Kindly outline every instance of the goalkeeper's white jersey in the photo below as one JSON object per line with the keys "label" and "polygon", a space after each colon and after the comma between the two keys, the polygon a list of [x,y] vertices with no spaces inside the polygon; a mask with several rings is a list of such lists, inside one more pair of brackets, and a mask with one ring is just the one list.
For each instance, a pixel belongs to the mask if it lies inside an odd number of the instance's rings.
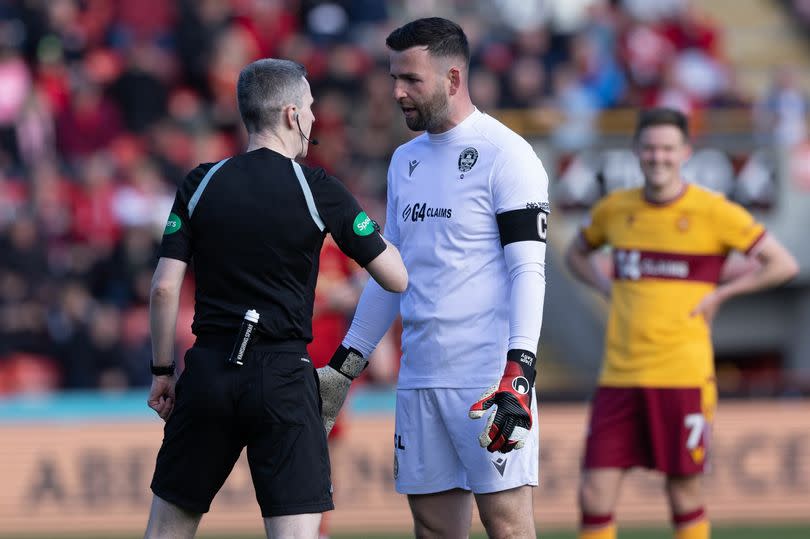
{"label": "goalkeeper's white jersey", "polygon": [[548,177],[536,153],[524,139],[490,116],[477,110],[450,131],[436,135],[426,133],[399,147],[392,157],[389,169],[385,237],[399,248],[409,274],[409,286],[400,299],[400,310],[403,322],[402,357],[398,387],[402,389],[433,387],[485,387],[499,379],[504,367],[509,336],[509,300],[510,282],[495,214],[522,208],[548,208]]}

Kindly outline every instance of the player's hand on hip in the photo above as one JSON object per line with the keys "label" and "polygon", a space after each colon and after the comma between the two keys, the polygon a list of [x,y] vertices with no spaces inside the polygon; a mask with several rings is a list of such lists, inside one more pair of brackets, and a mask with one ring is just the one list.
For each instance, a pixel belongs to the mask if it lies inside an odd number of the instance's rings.
{"label": "player's hand on hip", "polygon": [[164,421],[167,421],[173,410],[175,403],[175,395],[176,375],[166,375],[154,376],[153,374],[149,397],[147,401],[148,406],[154,410]]}
{"label": "player's hand on hip", "polygon": [[471,406],[468,416],[473,419],[481,418],[487,410],[494,407],[488,418],[485,428],[479,438],[480,445],[492,452],[506,453],[522,447],[532,426],[531,404],[535,377],[535,355],[530,352],[516,349],[509,351],[504,373],[499,383],[489,388],[476,403]]}
{"label": "player's hand on hip", "polygon": [[339,412],[347,396],[351,383],[362,371],[368,363],[356,349],[340,346],[333,355],[328,365],[317,370],[320,388],[320,395],[322,403],[322,417],[327,436],[331,432]]}
{"label": "player's hand on hip", "polygon": [[713,291],[704,296],[698,305],[691,311],[690,316],[702,316],[707,324],[711,324],[723,301],[722,296],[716,292],[718,291]]}

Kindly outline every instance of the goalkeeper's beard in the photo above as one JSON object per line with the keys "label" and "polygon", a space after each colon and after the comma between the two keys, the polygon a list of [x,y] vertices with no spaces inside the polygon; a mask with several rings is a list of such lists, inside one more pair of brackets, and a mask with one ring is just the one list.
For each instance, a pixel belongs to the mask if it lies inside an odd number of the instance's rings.
{"label": "goalkeeper's beard", "polygon": [[449,105],[447,97],[440,86],[436,91],[428,100],[421,104],[414,102],[412,105],[416,112],[415,116],[405,118],[408,128],[414,131],[428,131],[433,132],[440,128],[445,122],[448,115]]}

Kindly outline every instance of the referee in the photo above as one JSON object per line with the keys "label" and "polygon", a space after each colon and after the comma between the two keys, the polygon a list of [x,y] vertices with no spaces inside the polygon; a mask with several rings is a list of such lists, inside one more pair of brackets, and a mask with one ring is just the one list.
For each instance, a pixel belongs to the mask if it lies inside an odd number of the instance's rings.
{"label": "referee", "polygon": [[[367,270],[383,288],[400,293],[407,285],[407,274],[398,251],[381,237],[379,229],[340,182],[323,171],[299,165],[294,159],[306,156],[310,132],[315,119],[311,108],[313,100],[304,67],[292,61],[264,58],[245,67],[240,74],[237,87],[238,107],[249,136],[247,152],[215,163],[202,164],[190,172],[178,190],[164,234],[151,291],[150,320],[153,347],[152,382],[148,403],[166,422],[151,486],[154,496],[146,532],[146,538],[193,538],[200,520],[246,446],[249,466],[268,537],[316,538],[322,512],[333,509],[326,435],[321,418],[317,376],[305,349],[312,336],[311,321],[320,250],[327,231],[344,252]],[[193,260],[195,269],[194,346],[185,353],[185,371],[176,379],[173,350],[181,284],[188,264]],[[231,363],[232,352],[241,351],[243,319],[250,309],[259,314],[239,361]]]}

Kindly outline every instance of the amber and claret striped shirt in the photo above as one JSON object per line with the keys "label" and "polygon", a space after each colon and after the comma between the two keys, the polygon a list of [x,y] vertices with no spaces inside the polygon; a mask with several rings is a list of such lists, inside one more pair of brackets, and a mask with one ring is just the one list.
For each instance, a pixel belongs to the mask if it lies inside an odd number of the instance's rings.
{"label": "amber and claret striped shirt", "polygon": [[592,250],[608,244],[612,247],[614,267],[611,306],[606,337],[604,363],[599,384],[610,386],[686,387],[702,385],[714,377],[713,354],[709,326],[701,316],[690,317],[690,312],[717,285],[726,256],[733,249],[749,254],[765,234],[765,229],[743,208],[722,195],[688,183],[680,195],[668,203],[658,204],[645,199],[642,188],[614,192],[597,203],[591,211],[590,220],[582,229],[582,238]]}

